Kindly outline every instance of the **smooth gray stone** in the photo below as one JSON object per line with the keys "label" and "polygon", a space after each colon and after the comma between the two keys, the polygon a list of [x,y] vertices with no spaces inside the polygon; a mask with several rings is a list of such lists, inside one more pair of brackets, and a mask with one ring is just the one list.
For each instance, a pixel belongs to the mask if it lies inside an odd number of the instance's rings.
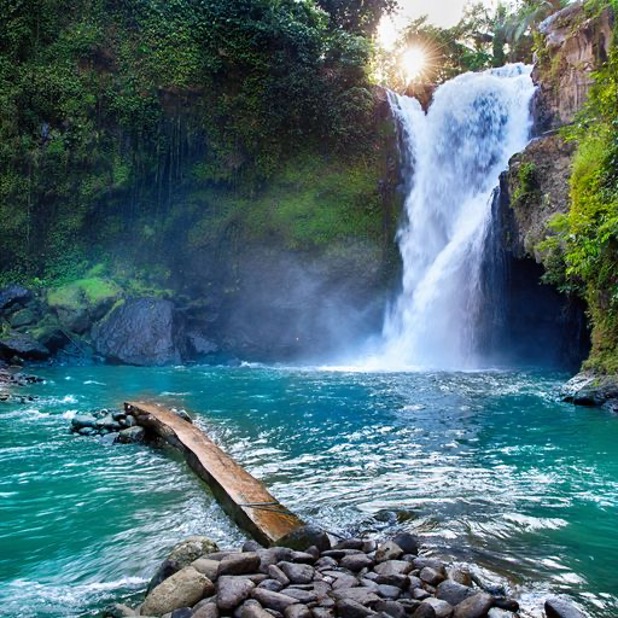
{"label": "smooth gray stone", "polygon": [[397,534],[393,537],[392,541],[402,549],[405,554],[417,555],[419,550],[420,543],[418,538],[411,534],[406,532],[402,532]]}
{"label": "smooth gray stone", "polygon": [[344,588],[351,588],[359,586],[360,582],[356,577],[342,573],[335,581],[332,585],[333,590]]}
{"label": "smooth gray stone", "polygon": [[337,601],[343,599],[351,599],[361,604],[361,605],[370,606],[374,605],[380,601],[380,597],[370,590],[363,587],[355,587],[353,588],[342,588],[333,591],[332,596]]}
{"label": "smooth gray stone", "polygon": [[193,610],[193,618],[219,618],[220,614],[216,603],[212,601],[205,603],[201,606],[201,602],[196,605]]}
{"label": "smooth gray stone", "polygon": [[455,607],[453,616],[456,618],[484,618],[494,603],[494,599],[489,593],[481,592],[470,597],[461,602]]}
{"label": "smooth gray stone", "polygon": [[257,572],[260,566],[260,558],[257,553],[249,552],[234,554],[223,559],[220,563],[218,573],[219,576],[226,575],[245,575],[255,573]]}
{"label": "smooth gray stone", "polygon": [[192,609],[189,607],[184,607],[182,608],[178,608],[174,610],[171,614],[171,618],[192,618],[193,614]]}
{"label": "smooth gray stone", "polygon": [[270,613],[268,613],[257,601],[250,599],[246,601],[234,611],[234,618],[272,618]]}
{"label": "smooth gray stone", "polygon": [[333,609],[324,607],[317,607],[312,609],[313,618],[334,618],[334,613]]}
{"label": "smooth gray stone", "polygon": [[286,608],[284,612],[284,618],[312,618],[312,611],[305,605],[299,604],[295,604],[297,605],[292,605]]}
{"label": "smooth gray stone", "polygon": [[376,613],[362,604],[352,599],[346,598],[338,600],[336,605],[338,618],[367,618],[370,616],[374,616]]}
{"label": "smooth gray stone", "polygon": [[549,597],[545,602],[545,611],[547,615],[547,618],[586,618],[585,614],[582,612],[569,601],[563,598],[557,597]]}
{"label": "smooth gray stone", "polygon": [[193,567],[214,582],[217,580],[220,562],[204,558],[200,558],[191,563]]}
{"label": "smooth gray stone", "polygon": [[447,601],[450,605],[455,606],[462,602],[462,601],[478,592],[466,586],[460,584],[452,580],[447,579],[437,586],[437,598],[443,600]]}
{"label": "smooth gray stone", "polygon": [[278,563],[278,566],[287,577],[291,583],[298,584],[306,584],[312,582],[315,574],[315,569],[311,566],[304,564],[299,564],[285,561]]}
{"label": "smooth gray stone", "polygon": [[395,600],[401,595],[401,589],[395,586],[384,584],[378,586],[376,593],[380,596],[386,599]]}
{"label": "smooth gray stone", "polygon": [[360,554],[354,555],[345,556],[341,559],[339,564],[342,568],[346,568],[351,571],[356,573],[366,568],[370,568],[374,565],[374,561],[365,554]]}
{"label": "smooth gray stone", "polygon": [[268,574],[270,578],[275,580],[282,584],[282,586],[287,586],[291,584],[290,580],[286,574],[285,574],[281,568],[276,565],[268,565]]}
{"label": "smooth gray stone", "polygon": [[374,608],[377,612],[385,613],[393,618],[404,618],[406,612],[404,606],[399,603],[395,601],[389,600],[382,600],[376,604]]}
{"label": "smooth gray stone", "polygon": [[270,591],[262,588],[257,588],[252,591],[252,597],[258,601],[264,608],[274,610],[283,613],[288,606],[289,606],[299,602],[295,599],[284,594]]}
{"label": "smooth gray stone", "polygon": [[421,571],[419,575],[420,579],[424,582],[432,586],[436,586],[445,580],[445,576],[440,572],[432,567],[426,566]]}
{"label": "smooth gray stone", "polygon": [[390,575],[395,574],[402,575],[406,575],[414,569],[413,564],[407,561],[397,560],[389,560],[378,564],[374,567],[374,571],[380,575]]}
{"label": "smooth gray stone", "polygon": [[311,603],[316,603],[318,600],[318,595],[314,592],[308,591],[292,588],[286,588],[281,591],[281,593],[294,599],[300,603],[307,605]]}
{"label": "smooth gray stone", "polygon": [[361,539],[355,538],[351,538],[347,539],[342,539],[332,548],[336,550],[339,549],[351,549],[363,551],[365,542]]}
{"label": "smooth gray stone", "polygon": [[220,576],[217,582],[217,593],[216,597],[217,605],[221,612],[229,612],[233,610],[245,601],[251,594],[255,587],[255,584],[247,578],[231,576]]}
{"label": "smooth gray stone", "polygon": [[278,592],[284,587],[282,583],[276,580],[272,579],[267,579],[258,584],[258,588],[259,588],[275,592]]}
{"label": "smooth gray stone", "polygon": [[435,609],[430,605],[425,603],[421,603],[421,605],[417,608],[411,618],[436,618]]}
{"label": "smooth gray stone", "polygon": [[437,618],[450,618],[453,614],[453,607],[448,602],[431,597],[422,602],[425,604],[431,605],[433,607],[436,617]]}
{"label": "smooth gray stone", "polygon": [[404,553],[403,549],[396,544],[392,541],[387,541],[378,547],[376,552],[375,557],[376,562],[380,563],[389,560],[396,560],[402,557]]}

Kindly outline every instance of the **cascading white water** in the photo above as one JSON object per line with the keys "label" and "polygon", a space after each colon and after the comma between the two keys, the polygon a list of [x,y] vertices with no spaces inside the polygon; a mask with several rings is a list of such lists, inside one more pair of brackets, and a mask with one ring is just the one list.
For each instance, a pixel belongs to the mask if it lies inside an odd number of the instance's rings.
{"label": "cascading white water", "polygon": [[481,308],[481,273],[484,243],[491,218],[492,193],[511,156],[524,148],[528,140],[531,126],[530,103],[534,90],[529,67],[519,64],[474,74],[462,75],[439,87],[427,115],[416,100],[391,93],[391,106],[402,130],[402,140],[410,167],[411,179],[405,205],[406,221],[397,235],[403,260],[403,281],[401,294],[386,318],[383,332],[384,347],[377,364],[392,368],[416,366],[444,369],[471,369],[483,363],[476,353],[479,312]]}

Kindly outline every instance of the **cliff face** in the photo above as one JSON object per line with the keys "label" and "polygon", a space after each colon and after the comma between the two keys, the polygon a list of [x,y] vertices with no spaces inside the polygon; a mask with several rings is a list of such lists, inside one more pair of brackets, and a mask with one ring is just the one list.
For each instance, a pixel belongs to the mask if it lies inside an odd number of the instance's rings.
{"label": "cliff face", "polygon": [[576,3],[556,13],[542,23],[540,30],[542,45],[537,54],[533,76],[538,88],[533,107],[535,137],[524,151],[513,158],[501,181],[501,199],[496,215],[508,268],[506,333],[501,344],[519,346],[520,357],[540,357],[544,349],[553,349],[555,353],[552,360],[567,364],[575,370],[586,357],[590,347],[584,303],[576,297],[560,293],[552,286],[542,283],[543,267],[539,243],[552,233],[548,226],[554,215],[567,213],[570,207],[569,182],[576,145],[566,140],[555,130],[572,122],[585,103],[592,83],[592,72],[606,60],[612,43],[613,12],[608,8],[595,15],[589,15],[581,3]]}
{"label": "cliff face", "polygon": [[589,16],[581,3],[575,3],[552,15],[541,24],[539,29],[544,45],[537,53],[533,78],[539,88],[536,100],[536,129],[541,132],[571,123],[586,101],[593,81],[592,72],[607,60],[613,37],[614,14],[609,7],[598,14]]}

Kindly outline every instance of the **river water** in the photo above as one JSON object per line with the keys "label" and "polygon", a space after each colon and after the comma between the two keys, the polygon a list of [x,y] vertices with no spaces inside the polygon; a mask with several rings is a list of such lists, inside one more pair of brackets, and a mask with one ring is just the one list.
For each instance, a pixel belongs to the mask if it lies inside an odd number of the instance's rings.
{"label": "river water", "polygon": [[0,404],[0,615],[34,617],[93,615],[110,600],[134,599],[172,545],[189,534],[206,534],[223,546],[238,545],[244,538],[182,461],[170,451],[132,445],[110,445],[97,438],[81,438],[68,433],[71,415],[93,408],[118,405],[127,398],[151,398],[188,409],[220,445],[266,484],[274,495],[303,518],[340,534],[367,532],[382,534],[399,527],[419,534],[432,553],[475,562],[503,578],[526,607],[534,607],[547,592],[567,593],[594,617],[618,616],[618,429],[617,419],[604,410],[580,409],[558,402],[556,392],[565,375],[535,372],[409,373],[373,373],[329,368],[209,367],[144,368],[93,366],[40,370],[47,382],[27,388],[40,399],[28,405]]}

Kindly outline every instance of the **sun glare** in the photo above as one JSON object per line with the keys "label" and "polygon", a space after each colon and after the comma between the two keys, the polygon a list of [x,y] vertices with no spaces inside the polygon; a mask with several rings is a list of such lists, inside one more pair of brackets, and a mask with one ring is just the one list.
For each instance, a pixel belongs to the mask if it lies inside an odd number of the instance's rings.
{"label": "sun glare", "polygon": [[408,48],[401,56],[400,59],[401,69],[406,81],[408,84],[420,78],[425,70],[426,70],[428,61],[426,52],[420,47],[417,46]]}

